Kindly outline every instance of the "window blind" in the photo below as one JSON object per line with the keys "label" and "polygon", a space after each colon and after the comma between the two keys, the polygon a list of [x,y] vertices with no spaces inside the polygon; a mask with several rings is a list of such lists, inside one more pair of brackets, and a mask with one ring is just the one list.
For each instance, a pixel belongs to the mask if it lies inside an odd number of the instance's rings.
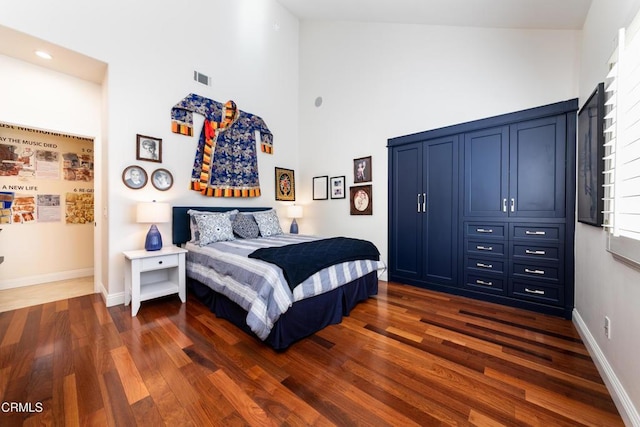
{"label": "window blind", "polygon": [[609,250],[627,259],[640,264],[640,33],[637,29],[640,25],[640,12],[627,28],[618,31],[617,46],[610,59],[610,71],[607,77],[605,111],[605,137],[604,224],[610,233]]}

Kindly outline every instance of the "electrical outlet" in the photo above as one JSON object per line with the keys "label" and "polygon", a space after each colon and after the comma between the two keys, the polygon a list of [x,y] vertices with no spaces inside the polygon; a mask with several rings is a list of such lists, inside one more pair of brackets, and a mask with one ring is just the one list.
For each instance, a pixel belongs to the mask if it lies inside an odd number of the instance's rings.
{"label": "electrical outlet", "polygon": [[609,339],[611,339],[611,322],[609,317],[607,316],[605,316],[604,321],[604,328],[605,336]]}

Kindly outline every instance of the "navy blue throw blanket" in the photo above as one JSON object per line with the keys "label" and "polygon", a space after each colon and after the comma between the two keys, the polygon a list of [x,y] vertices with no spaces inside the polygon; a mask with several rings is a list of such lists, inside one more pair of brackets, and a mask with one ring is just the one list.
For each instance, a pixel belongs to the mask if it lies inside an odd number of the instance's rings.
{"label": "navy blue throw blanket", "polygon": [[348,261],[363,260],[379,260],[380,253],[374,244],[368,241],[343,237],[338,237],[288,245],[279,247],[261,248],[247,255],[251,258],[259,259],[277,265],[283,270],[284,276],[291,290],[315,273],[332,265]]}

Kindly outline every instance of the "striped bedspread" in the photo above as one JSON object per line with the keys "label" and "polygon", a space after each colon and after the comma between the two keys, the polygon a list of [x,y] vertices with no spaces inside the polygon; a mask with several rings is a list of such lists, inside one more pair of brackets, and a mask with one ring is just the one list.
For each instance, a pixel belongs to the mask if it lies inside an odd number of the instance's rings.
{"label": "striped bedspread", "polygon": [[321,239],[315,236],[293,235],[286,234],[267,238],[245,239],[214,243],[203,247],[189,243],[184,246],[189,251],[187,255],[186,275],[205,284],[217,292],[223,294],[247,311],[247,325],[261,340],[267,338],[275,322],[296,301],[327,292],[376,270],[385,270],[384,262],[370,260],[352,261],[339,264],[324,269],[305,280],[291,291],[279,266],[259,260],[248,258],[249,254],[260,248],[287,245]]}

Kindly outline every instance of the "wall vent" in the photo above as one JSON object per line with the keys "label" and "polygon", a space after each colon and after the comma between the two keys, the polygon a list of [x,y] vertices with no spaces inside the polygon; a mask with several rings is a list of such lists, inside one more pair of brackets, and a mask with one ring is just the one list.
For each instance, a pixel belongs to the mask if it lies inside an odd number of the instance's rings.
{"label": "wall vent", "polygon": [[194,80],[199,83],[209,86],[211,86],[211,78],[208,76],[204,74],[197,71],[194,71]]}

